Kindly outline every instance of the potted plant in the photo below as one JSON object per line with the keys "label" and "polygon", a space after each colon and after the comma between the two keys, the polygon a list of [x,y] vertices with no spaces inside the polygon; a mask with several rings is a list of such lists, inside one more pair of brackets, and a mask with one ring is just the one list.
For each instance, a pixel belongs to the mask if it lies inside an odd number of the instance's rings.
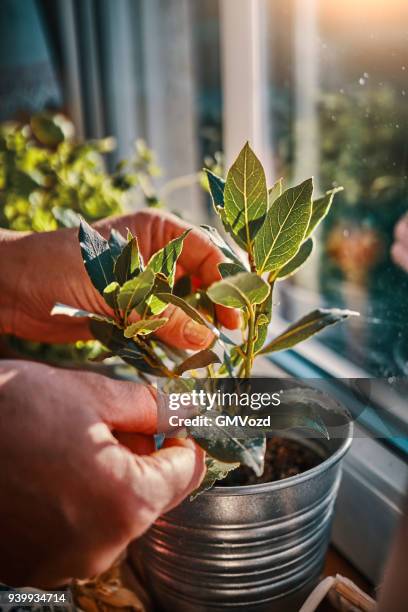
{"label": "potted plant", "polygon": [[[211,227],[201,227],[226,256],[226,262],[219,264],[220,280],[209,287],[194,290],[184,281],[175,283],[176,265],[188,230],[144,262],[136,238],[129,233],[126,240],[115,231],[107,241],[84,221],[80,224],[79,237],[84,264],[93,283],[111,309],[111,316],[86,312],[58,303],[52,313],[89,318],[93,334],[108,350],[138,370],[142,377],[162,377],[171,390],[186,382],[183,374],[204,368],[211,378],[249,379],[256,356],[292,347],[324,328],[355,314],[348,311],[318,309],[306,315],[272,340],[266,337],[272,316],[273,290],[277,282],[292,275],[309,257],[313,249],[312,233],[328,212],[337,189],[314,201],[312,178],[285,190],[280,179],[268,191],[263,167],[247,143],[228,173],[226,181],[208,171],[208,182],[215,209],[229,237],[241,250],[236,250]],[[301,401],[314,409],[307,413],[290,411],[282,428],[304,424],[313,430],[317,439],[308,441],[267,439],[263,430],[254,437],[234,437],[222,427],[213,428],[211,435],[204,436],[201,427],[189,426],[187,430],[208,453],[206,479],[192,502],[188,501],[158,520],[143,540],[144,564],[158,601],[165,610],[215,610],[227,607],[255,610],[295,610],[317,579],[327,545],[331,516],[340,476],[340,460],[350,444],[350,423],[343,423],[342,435],[330,440],[320,435],[324,426],[314,408],[315,404],[328,414],[338,411],[337,404],[327,396],[323,399],[309,390],[292,397],[292,404]],[[213,347],[192,354],[175,351],[154,338],[154,332],[166,323],[165,310],[168,304],[176,305],[197,322],[210,327],[214,333]],[[242,341],[234,342],[218,328],[213,304],[240,309],[242,316]],[[229,486],[210,487],[217,481],[225,478],[230,471]],[[276,461],[283,479],[271,482]],[[241,466],[237,481],[232,470]],[[256,477],[246,471],[246,466],[254,470]],[[266,476],[262,477],[266,452]],[[286,467],[280,464],[285,456]]]}

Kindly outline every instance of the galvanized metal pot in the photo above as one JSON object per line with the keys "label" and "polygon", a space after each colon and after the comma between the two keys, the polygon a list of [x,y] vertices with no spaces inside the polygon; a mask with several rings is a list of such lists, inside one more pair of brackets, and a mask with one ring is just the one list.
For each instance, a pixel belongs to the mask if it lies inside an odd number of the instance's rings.
{"label": "galvanized metal pot", "polygon": [[187,501],[158,520],[142,539],[143,566],[159,609],[168,612],[211,612],[225,610],[284,612],[297,611],[315,585],[322,569],[329,540],[332,514],[341,475],[341,460],[351,444],[352,425],[348,423],[344,437],[327,441],[303,440],[322,454],[322,464],[299,475],[280,481],[257,485],[230,487],[218,486],[196,498],[193,502]]}

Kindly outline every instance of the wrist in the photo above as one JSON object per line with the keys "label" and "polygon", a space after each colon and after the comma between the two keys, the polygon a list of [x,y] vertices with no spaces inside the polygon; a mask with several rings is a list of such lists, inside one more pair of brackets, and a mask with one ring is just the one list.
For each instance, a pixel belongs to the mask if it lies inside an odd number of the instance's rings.
{"label": "wrist", "polygon": [[15,334],[16,310],[18,306],[18,287],[22,278],[24,271],[27,267],[29,252],[24,244],[31,235],[30,232],[22,232],[0,229],[0,260],[3,264],[0,274],[0,334]]}

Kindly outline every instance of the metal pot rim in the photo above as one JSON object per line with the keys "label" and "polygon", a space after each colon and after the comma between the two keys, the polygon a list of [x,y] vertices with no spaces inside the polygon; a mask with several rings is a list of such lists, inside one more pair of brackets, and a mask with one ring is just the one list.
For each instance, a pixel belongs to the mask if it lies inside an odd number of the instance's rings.
{"label": "metal pot rim", "polygon": [[311,479],[320,473],[324,472],[341,460],[350,447],[353,439],[353,422],[348,422],[348,434],[339,448],[325,459],[317,466],[299,474],[279,481],[250,485],[222,487],[224,486],[215,486],[204,492],[204,495],[221,496],[241,496],[266,492],[276,491],[294,486]]}

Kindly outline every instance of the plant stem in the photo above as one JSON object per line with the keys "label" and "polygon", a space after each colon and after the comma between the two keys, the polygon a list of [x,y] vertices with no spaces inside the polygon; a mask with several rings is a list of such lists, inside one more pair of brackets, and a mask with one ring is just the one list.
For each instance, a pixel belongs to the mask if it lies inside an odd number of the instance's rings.
{"label": "plant stem", "polygon": [[246,346],[246,351],[244,363],[244,378],[250,378],[254,357],[255,328],[255,323],[256,323],[254,310],[250,304],[248,310],[248,332]]}
{"label": "plant stem", "polygon": [[177,375],[166,367],[161,361],[151,346],[146,342],[135,336],[134,340],[147,354],[145,357],[145,361],[150,365],[160,370],[166,377],[173,378],[177,376]]}
{"label": "plant stem", "polygon": [[273,285],[278,275],[279,271],[280,270],[273,270],[269,273],[268,277],[268,281],[271,286],[271,291],[273,286]]}
{"label": "plant stem", "polygon": [[245,361],[243,361],[240,367],[238,374],[238,378],[242,378],[244,373],[245,367]]}

